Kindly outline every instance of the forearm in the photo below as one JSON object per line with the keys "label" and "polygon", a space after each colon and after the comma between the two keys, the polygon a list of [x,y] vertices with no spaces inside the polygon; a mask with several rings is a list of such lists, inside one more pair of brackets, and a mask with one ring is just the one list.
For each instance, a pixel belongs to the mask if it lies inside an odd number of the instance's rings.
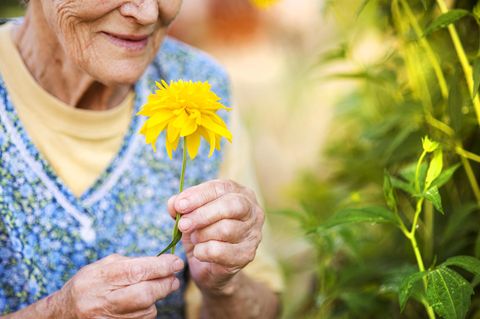
{"label": "forearm", "polygon": [[213,293],[203,292],[201,318],[207,319],[226,318],[246,319],[263,318],[261,319],[278,318],[280,311],[280,302],[278,296],[265,285],[254,281],[241,272],[236,275],[235,281],[232,287],[226,291]]}
{"label": "forearm", "polygon": [[9,314],[5,316],[0,316],[1,319],[10,319],[33,318],[43,319],[66,318],[70,317],[62,310],[64,310],[61,304],[61,297],[59,292],[57,292],[40,300],[16,312]]}

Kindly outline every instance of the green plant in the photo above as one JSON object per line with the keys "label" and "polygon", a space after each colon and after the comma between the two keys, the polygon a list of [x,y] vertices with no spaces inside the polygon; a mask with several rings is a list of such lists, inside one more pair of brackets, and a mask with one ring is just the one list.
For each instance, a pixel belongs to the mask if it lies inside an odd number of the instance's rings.
{"label": "green plant", "polygon": [[[329,167],[329,177],[319,179],[314,172],[306,174],[297,193],[304,210],[297,214],[317,254],[315,294],[304,316],[327,318],[455,318],[480,318],[480,300],[478,296],[480,279],[480,190],[478,182],[480,106],[478,91],[480,80],[479,30],[480,6],[476,1],[455,1],[449,9],[443,0],[432,1],[424,0],[369,0],[360,5],[360,17],[352,23],[345,26],[345,42],[336,50],[322,55],[320,65],[325,62],[352,60],[356,35],[373,31],[380,34],[390,48],[381,60],[367,65],[360,64],[351,72],[331,74],[328,78],[354,79],[359,86],[340,103],[323,167]],[[342,0],[329,5],[338,9],[347,4]]]}

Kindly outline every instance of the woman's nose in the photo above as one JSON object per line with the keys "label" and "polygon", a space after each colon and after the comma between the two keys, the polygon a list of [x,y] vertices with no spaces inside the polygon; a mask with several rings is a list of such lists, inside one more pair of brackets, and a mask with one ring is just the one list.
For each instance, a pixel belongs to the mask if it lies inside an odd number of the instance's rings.
{"label": "woman's nose", "polygon": [[123,16],[132,18],[136,20],[139,24],[146,25],[156,23],[159,17],[159,9],[157,0],[135,0],[124,3],[120,8],[120,12]]}

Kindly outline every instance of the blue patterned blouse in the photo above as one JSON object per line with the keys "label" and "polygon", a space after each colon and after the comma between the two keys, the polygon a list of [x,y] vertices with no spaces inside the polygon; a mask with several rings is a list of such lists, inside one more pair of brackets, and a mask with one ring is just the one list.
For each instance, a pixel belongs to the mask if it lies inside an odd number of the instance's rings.
{"label": "blue patterned blouse", "polygon": [[[134,116],[120,150],[108,168],[85,194],[78,198],[69,191],[35,147],[22,126],[3,81],[0,76],[0,315],[18,310],[60,289],[81,267],[114,253],[130,256],[154,255],[169,242],[173,222],[166,211],[166,200],[177,192],[181,165],[181,151],[175,154],[173,160],[169,160],[164,150],[164,140],[159,138],[156,154],[144,142],[138,131],[144,119]],[[167,81],[179,79],[210,82],[214,91],[229,105],[228,79],[223,69],[208,56],[169,37],[164,43],[158,55],[135,86],[136,99],[135,107],[138,111],[154,87],[154,82],[162,78]],[[188,187],[216,177],[220,160],[218,153],[209,159],[207,145],[203,144],[198,157],[188,164],[185,183]],[[159,318],[184,318],[185,307],[183,295],[186,285],[186,273],[181,273],[181,289],[157,304]],[[176,254],[186,259],[181,246]]]}

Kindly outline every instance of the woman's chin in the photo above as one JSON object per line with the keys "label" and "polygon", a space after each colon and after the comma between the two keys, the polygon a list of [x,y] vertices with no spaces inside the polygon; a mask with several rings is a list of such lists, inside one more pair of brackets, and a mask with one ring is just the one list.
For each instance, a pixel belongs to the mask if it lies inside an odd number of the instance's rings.
{"label": "woman's chin", "polygon": [[117,65],[113,64],[115,65],[110,65],[110,67],[106,69],[96,69],[92,72],[88,72],[98,81],[108,86],[113,85],[132,85],[138,81],[144,72],[146,66],[137,64],[123,64]]}

